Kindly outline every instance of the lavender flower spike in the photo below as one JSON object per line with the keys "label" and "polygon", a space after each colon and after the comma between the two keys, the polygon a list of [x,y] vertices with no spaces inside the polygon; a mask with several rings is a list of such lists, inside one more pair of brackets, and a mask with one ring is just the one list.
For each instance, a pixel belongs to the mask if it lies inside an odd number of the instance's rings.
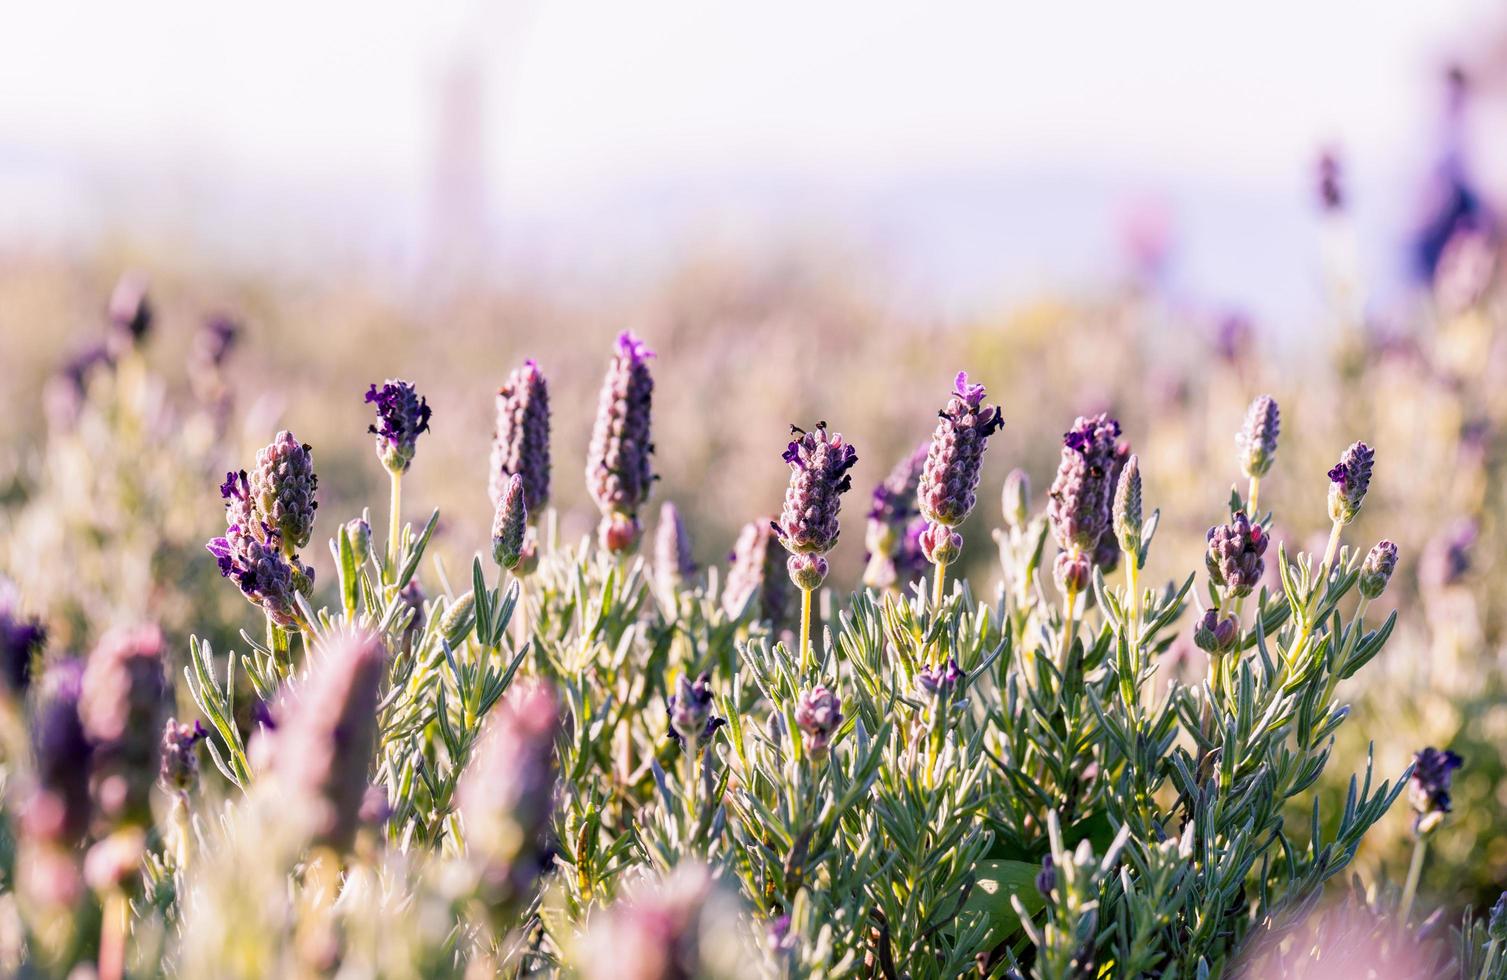
{"label": "lavender flower spike", "polygon": [[230,472],[219,490],[226,507],[227,534],[209,541],[206,547],[216,558],[221,575],[234,580],[248,601],[261,607],[276,625],[286,628],[297,624],[299,616],[294,593],[310,591],[314,576],[313,569],[300,563],[282,544],[282,532],[258,509],[246,471]]}
{"label": "lavender flower spike", "polygon": [[271,749],[271,772],[289,801],[302,809],[292,816],[303,821],[303,830],[312,842],[340,851],[348,850],[355,833],[368,784],[367,775],[375,747],[378,692],[386,669],[388,650],[380,634],[353,632],[338,636],[314,663],[304,681],[289,694],[290,701],[278,714],[285,719],[276,731]]}
{"label": "lavender flower spike", "polygon": [[371,384],[364,401],[376,406],[377,422],[367,428],[375,438],[376,452],[384,467],[394,474],[401,474],[409,468],[414,457],[418,436],[428,430],[432,412],[425,398],[419,396],[412,383],[398,379],[389,379],[379,388],[375,383]]}
{"label": "lavender flower spike", "polygon": [[794,713],[796,726],[801,730],[804,750],[814,761],[821,762],[827,758],[832,737],[844,721],[840,700],[836,694],[823,685],[818,685],[801,694]]}
{"label": "lavender flower spike", "polygon": [[46,631],[40,620],[21,614],[19,591],[8,581],[0,578],[0,688],[15,696],[24,695],[31,680],[33,659],[46,642]]}
{"label": "lavender flower spike", "polygon": [[603,383],[586,465],[587,486],[603,517],[600,533],[602,545],[613,554],[627,553],[636,547],[642,530],[637,513],[649,494],[653,482],[651,428],[653,381],[647,362],[655,354],[630,332],[625,331],[617,337],[614,356]]}
{"label": "lavender flower spike", "polygon": [[1259,583],[1264,572],[1264,554],[1268,545],[1268,538],[1260,523],[1252,523],[1243,511],[1234,515],[1230,523],[1210,528],[1207,534],[1206,564],[1213,584],[1228,590],[1230,597],[1240,597],[1250,594]]}
{"label": "lavender flower spike", "polygon": [[724,609],[731,615],[738,614],[757,590],[759,598],[754,618],[767,623],[777,633],[788,627],[792,614],[790,607],[790,587],[787,576],[780,573],[780,551],[772,546],[774,541],[773,519],[763,518],[745,525],[729,558],[731,565],[727,575],[723,597]]}
{"label": "lavender flower spike", "polygon": [[1452,809],[1450,790],[1453,771],[1461,767],[1463,763],[1462,757],[1452,751],[1427,747],[1414,755],[1414,767],[1409,784],[1409,799],[1416,813],[1415,830],[1421,837],[1432,832]]}
{"label": "lavender flower spike", "polygon": [[682,675],[678,681],[676,694],[669,697],[667,705],[670,721],[670,734],[687,752],[694,753],[707,743],[716,730],[726,724],[726,720],[712,715],[713,698],[708,674],[704,673],[693,682],[688,675]]}
{"label": "lavender flower spike", "polygon": [[36,769],[36,785],[20,816],[20,829],[27,839],[70,847],[82,840],[89,830],[90,812],[89,777],[91,766],[92,747],[80,717],[83,665],[76,659],[64,659],[51,664],[39,679],[37,703],[32,716],[31,733]]}
{"label": "lavender flower spike", "polygon": [[819,423],[814,430],[807,431],[792,427],[795,438],[788,445],[783,458],[792,470],[780,519],[771,526],[787,551],[802,560],[790,563],[792,579],[807,592],[816,586],[808,583],[825,573],[825,562],[814,561],[834,548],[839,535],[839,513],[841,496],[852,488],[849,471],[857,462],[856,450],[838,434],[829,434],[824,423]]}
{"label": "lavender flower spike", "polygon": [[540,516],[548,504],[550,483],[550,407],[547,381],[532,358],[510,374],[496,395],[496,423],[491,458],[490,494],[494,508],[501,503],[509,477],[519,476],[523,478],[526,507],[531,515]]}
{"label": "lavender flower spike", "polygon": [[128,630],[114,630],[105,636],[87,661],[78,713],[94,749],[90,788],[100,817],[111,827],[151,825],[150,791],[158,773],[161,715],[168,690],[163,663],[164,642],[160,631],[155,625]]}
{"label": "lavender flower spike", "polygon": [[1242,471],[1248,479],[1255,480],[1264,476],[1271,468],[1277,448],[1280,429],[1280,413],[1276,401],[1269,395],[1261,395],[1252,402],[1248,410],[1243,427],[1237,436],[1237,448],[1238,458]]}
{"label": "lavender flower spike", "polygon": [[1121,549],[1135,561],[1141,546],[1143,525],[1142,484],[1137,455],[1130,455],[1119,476],[1112,507],[1113,529]]}
{"label": "lavender flower spike", "polygon": [[666,501],[661,505],[655,545],[655,573],[662,590],[667,594],[671,594],[684,582],[696,576],[696,567],[692,559],[691,539],[678,510],[672,502]]}
{"label": "lavender flower spike", "polygon": [[197,719],[192,726],[170,718],[167,722],[161,737],[160,760],[158,784],[165,793],[184,794],[191,792],[198,785],[199,765],[196,746],[199,741],[207,737],[208,732]]}
{"label": "lavender flower spike", "polygon": [[1399,555],[1398,546],[1389,540],[1382,540],[1373,547],[1362,562],[1358,580],[1359,591],[1367,599],[1378,599],[1384,592],[1396,568]]}
{"label": "lavender flower spike", "polygon": [[1351,523],[1357,514],[1368,490],[1374,463],[1374,451],[1363,442],[1355,442],[1343,453],[1339,461],[1327,474],[1331,482],[1328,497],[1328,505],[1331,518],[1336,524],[1343,525]]}
{"label": "lavender flower spike", "polygon": [[253,504],[261,520],[277,529],[284,551],[290,555],[306,546],[310,539],[318,503],[315,496],[319,480],[314,472],[310,445],[298,443],[289,431],[279,431],[270,445],[258,451],[255,466],[249,477],[249,489]]}
{"label": "lavender flower spike", "polygon": [[909,582],[924,572],[926,560],[920,549],[920,535],[927,525],[921,517],[917,500],[917,491],[930,449],[930,441],[922,443],[908,456],[897,464],[873,493],[865,541],[867,552],[864,585],[878,589]]}
{"label": "lavender flower spike", "polygon": [[1117,441],[1121,431],[1119,422],[1104,413],[1090,418],[1079,417],[1070,431],[1065,434],[1057,473],[1049,493],[1048,516],[1059,546],[1066,550],[1091,551],[1110,524],[1110,503],[1115,488],[1111,478],[1118,450]]}
{"label": "lavender flower spike", "polygon": [[527,526],[528,513],[525,503],[525,485],[522,476],[515,474],[507,480],[504,493],[496,508],[492,530],[492,554],[497,564],[506,569],[515,569],[521,558]]}
{"label": "lavender flower spike", "polygon": [[932,523],[953,527],[959,526],[975,506],[982,459],[988,437],[1004,425],[999,406],[984,406],[985,389],[983,385],[969,385],[966,372],[959,372],[955,379],[954,393],[939,416],[918,488],[919,511]]}

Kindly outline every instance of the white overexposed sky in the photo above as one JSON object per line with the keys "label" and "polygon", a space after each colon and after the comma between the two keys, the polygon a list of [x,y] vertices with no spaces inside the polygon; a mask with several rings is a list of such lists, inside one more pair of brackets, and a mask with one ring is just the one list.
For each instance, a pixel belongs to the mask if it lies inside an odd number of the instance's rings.
{"label": "white overexposed sky", "polygon": [[[450,65],[467,62],[485,66],[485,179],[489,219],[560,257],[578,245],[603,262],[658,242],[667,222],[775,226],[817,219],[900,240],[900,252],[947,281],[953,258],[984,248],[1011,254],[1044,276],[1087,251],[1102,260],[1115,200],[1145,193],[1171,202],[1190,253],[1201,254],[1192,232],[1237,240],[1241,215],[1268,214],[1279,199],[1293,210],[1265,232],[1280,237],[1312,204],[1311,167],[1319,145],[1341,144],[1360,188],[1375,185],[1379,226],[1396,226],[1397,202],[1384,200],[1389,183],[1426,165],[1441,60],[1492,8],[1482,0],[1221,4],[1180,0],[1139,4],[1091,3],[658,0],[637,4],[585,0],[376,2],[271,0],[235,7],[190,0],[112,4],[50,0],[9,5],[0,16],[0,241],[89,235],[114,223],[165,222],[195,238],[230,220],[252,240],[306,223],[399,253],[418,248],[433,197],[438,95]],[[974,239],[978,210],[1005,230]],[[1045,241],[1043,253],[1012,248],[1014,239]]]}

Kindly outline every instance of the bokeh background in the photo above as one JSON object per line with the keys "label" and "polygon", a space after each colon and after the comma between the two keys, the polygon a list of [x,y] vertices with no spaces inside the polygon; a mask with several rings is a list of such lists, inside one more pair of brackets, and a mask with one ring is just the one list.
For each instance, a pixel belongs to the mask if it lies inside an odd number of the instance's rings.
{"label": "bokeh background", "polygon": [[[566,535],[587,534],[595,519],[580,472],[610,337],[629,326],[655,347],[658,491],[687,515],[700,563],[722,563],[741,524],[779,507],[786,426],[826,419],[860,448],[834,584],[856,588],[862,568],[864,492],[928,432],[956,371],[964,367],[1003,402],[1008,425],[991,450],[967,559],[977,589],[998,579],[988,531],[1004,472],[1020,465],[1044,488],[1073,415],[1109,408],[1122,418],[1165,519],[1151,572],[1184,576],[1236,479],[1232,438],[1251,396],[1270,391],[1283,405],[1283,448],[1262,493],[1292,551],[1327,530],[1324,471],[1355,438],[1378,447],[1378,477],[1353,543],[1389,536],[1403,546],[1403,572],[1385,600],[1401,611],[1398,639],[1350,692],[1356,706],[1324,791],[1339,796],[1373,740],[1379,774],[1396,775],[1423,744],[1452,745],[1466,757],[1450,825],[1436,837],[1426,885],[1443,905],[1489,904],[1507,883],[1503,630],[1502,489],[1507,351],[1496,269],[1507,176],[1507,16],[1488,3],[1267,4],[1245,12],[1180,1],[1143,8],[1078,5],[771,3],[266,3],[238,12],[189,2],[33,4],[5,13],[0,49],[0,567],[65,644],[83,645],[111,622],[161,619],[181,647],[191,631],[227,641],[254,617],[217,579],[202,543],[222,522],[216,483],[284,426],[315,447],[325,515],[382,514],[386,482],[366,435],[365,386],[393,375],[412,379],[435,407],[434,428],[404,489],[412,520],[440,507],[439,555],[457,569],[486,541],[492,391],[523,357],[538,358],[554,389],[554,499]],[[137,363],[89,353],[110,334],[107,303],[123,274],[148,283],[153,319]],[[1367,846],[1360,871],[1399,878],[1406,869],[1409,817],[1399,809]],[[235,347],[218,362],[205,324],[234,323]],[[1189,643],[1167,668],[1200,671]]]}

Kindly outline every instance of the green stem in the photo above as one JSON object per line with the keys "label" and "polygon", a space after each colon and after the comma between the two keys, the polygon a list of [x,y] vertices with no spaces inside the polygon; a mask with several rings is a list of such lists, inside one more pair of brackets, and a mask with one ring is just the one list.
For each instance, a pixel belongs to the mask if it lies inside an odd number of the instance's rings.
{"label": "green stem", "polygon": [[1072,639],[1075,631],[1075,618],[1078,590],[1074,587],[1069,587],[1066,594],[1063,631],[1059,655],[1059,668],[1065,682]]}
{"label": "green stem", "polygon": [[1249,482],[1249,486],[1247,506],[1247,514],[1253,521],[1257,519],[1258,515],[1258,504],[1260,484],[1260,476],[1252,476]]}
{"label": "green stem", "polygon": [[1427,836],[1419,835],[1415,843],[1410,866],[1399,908],[1400,923],[1406,928],[1409,921],[1424,861],[1427,845]]}
{"label": "green stem", "polygon": [[1331,567],[1336,559],[1339,548],[1341,532],[1343,526],[1339,521],[1333,523],[1324,558],[1323,565],[1324,569]]}
{"label": "green stem", "polygon": [[812,599],[812,590],[802,588],[802,594],[800,648],[799,658],[800,662],[800,671],[803,676],[808,673],[811,653],[810,648],[810,634]]}
{"label": "green stem", "polygon": [[947,565],[947,561],[937,561],[935,570],[933,594],[933,608],[940,613],[945,597],[945,580]]}
{"label": "green stem", "polygon": [[401,472],[390,470],[390,508],[389,531],[389,562],[391,579],[395,584],[398,571],[398,564],[400,556],[401,518]]}

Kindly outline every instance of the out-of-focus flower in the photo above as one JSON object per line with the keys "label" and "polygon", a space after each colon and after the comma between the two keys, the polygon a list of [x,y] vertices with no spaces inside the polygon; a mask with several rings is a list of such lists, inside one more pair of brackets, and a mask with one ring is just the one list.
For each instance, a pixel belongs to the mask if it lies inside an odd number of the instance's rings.
{"label": "out-of-focus flower", "polygon": [[308,841],[340,851],[348,850],[358,826],[375,745],[379,691],[389,654],[380,634],[353,631],[333,638],[319,654],[305,679],[289,693],[289,701],[278,709],[279,727],[273,731],[269,763],[275,788],[294,810],[289,818],[300,820]]}
{"label": "out-of-focus flower", "polygon": [[919,515],[917,489],[930,448],[930,441],[922,443],[908,456],[897,464],[873,493],[868,518],[865,543],[867,552],[864,584],[875,589],[886,588],[897,583],[910,581],[924,570],[925,560],[919,549],[919,533],[927,524]]}
{"label": "out-of-focus flower", "polygon": [[1427,588],[1435,590],[1457,586],[1471,570],[1471,553],[1479,533],[1476,523],[1468,519],[1457,519],[1449,524],[1444,531],[1431,539],[1426,547],[1420,563],[1419,581]]}
{"label": "out-of-focus flower", "polygon": [[844,721],[840,700],[835,693],[821,684],[801,694],[794,713],[795,723],[802,733],[803,745],[807,754],[817,761],[822,761],[827,757],[832,736]]}
{"label": "out-of-focus flower", "polygon": [[726,720],[712,714],[713,697],[708,674],[704,673],[693,682],[689,676],[684,674],[678,679],[677,693],[668,698],[667,705],[670,721],[670,735],[689,752],[694,753],[712,737],[716,730],[726,724]]}
{"label": "out-of-focus flower", "polygon": [[489,720],[474,757],[462,775],[456,794],[463,825],[467,856],[478,872],[480,895],[489,906],[503,912],[528,896],[541,867],[554,802],[555,782],[555,741],[562,725],[555,692],[543,685],[522,685],[510,691]]}
{"label": "out-of-focus flower", "polygon": [[169,718],[161,736],[160,761],[158,783],[165,793],[183,794],[192,792],[197,785],[199,774],[199,763],[196,746],[199,741],[207,737],[208,733],[197,719],[192,726]]}
{"label": "out-of-focus flower", "polygon": [[72,355],[47,382],[43,395],[46,414],[49,422],[58,431],[70,431],[76,424],[90,386],[95,376],[114,368],[115,358],[104,344],[92,344]]}
{"label": "out-of-focus flower", "polygon": [[114,630],[104,636],[88,660],[83,678],[79,714],[92,745],[91,791],[99,814],[107,826],[146,826],[151,823],[150,789],[158,773],[161,718],[168,690],[163,661],[164,645],[161,631],[153,625],[136,628]]}
{"label": "out-of-focus flower", "polygon": [[547,381],[532,358],[510,374],[496,395],[496,420],[492,450],[489,489],[494,507],[500,505],[509,477],[518,476],[523,480],[525,501],[529,514],[541,515],[548,503],[550,484],[550,407]]}
{"label": "out-of-focus flower", "polygon": [[[839,535],[839,513],[841,496],[851,488],[850,470],[857,462],[856,450],[838,434],[828,432],[824,423],[820,423],[809,432],[792,426],[795,437],[788,445],[783,457],[791,472],[780,519],[771,526],[791,556],[823,556],[834,547]],[[808,581],[819,573],[825,576],[825,562],[790,562],[792,580],[799,573]]]}
{"label": "out-of-focus flower", "polygon": [[117,356],[143,343],[153,323],[153,311],[147,296],[147,281],[143,276],[133,273],[126,273],[117,283],[111,295],[107,310],[107,320],[109,327],[108,344],[113,353]]}
{"label": "out-of-focus flower", "polygon": [[1459,315],[1478,305],[1488,293],[1496,276],[1499,258],[1497,243],[1487,230],[1472,223],[1463,223],[1451,234],[1439,257],[1434,276],[1434,295],[1441,312],[1447,316]]}
{"label": "out-of-focus flower", "polygon": [[1214,585],[1227,589],[1232,597],[1249,595],[1260,583],[1265,567],[1263,557],[1268,545],[1268,538],[1261,524],[1251,522],[1244,511],[1233,515],[1230,523],[1211,527],[1207,533],[1206,565]]}
{"label": "out-of-focus flower", "polygon": [[696,567],[692,558],[691,540],[678,509],[672,502],[666,501],[661,505],[655,544],[655,573],[661,588],[667,594],[672,594],[683,582],[693,579],[696,574]]}
{"label": "out-of-focus flower", "polygon": [[189,370],[191,379],[204,373],[217,373],[222,371],[229,357],[239,340],[241,328],[232,317],[222,314],[215,314],[205,318],[195,335],[189,354]]}
{"label": "out-of-focus flower", "polygon": [[1368,599],[1375,599],[1382,595],[1395,571],[1399,556],[1398,547],[1389,540],[1382,540],[1373,547],[1362,562],[1358,582],[1358,588],[1362,595]]}
{"label": "out-of-focus flower", "polygon": [[1219,318],[1214,331],[1213,345],[1216,356],[1225,363],[1232,366],[1239,366],[1248,360],[1253,347],[1254,333],[1252,322],[1248,316],[1239,312],[1231,312]]}
{"label": "out-of-focus flower", "polygon": [[773,519],[761,518],[744,526],[729,558],[730,565],[723,594],[724,608],[730,614],[736,614],[757,590],[759,597],[755,618],[769,624],[776,633],[788,627],[792,613],[790,583],[787,575],[781,574],[781,552],[774,545]]}
{"label": "out-of-focus flower", "polygon": [[24,804],[20,822],[21,832],[31,840],[72,847],[88,833],[91,815],[89,776],[91,769],[92,748],[79,711],[83,688],[83,664],[76,659],[63,659],[50,665],[39,680],[31,733],[36,770],[36,784]]}
{"label": "out-of-focus flower", "polygon": [[1463,758],[1452,751],[1426,747],[1414,755],[1414,767],[1409,784],[1409,799],[1416,813],[1415,828],[1420,835],[1426,835],[1436,828],[1452,808],[1450,789],[1453,772],[1463,764]]}
{"label": "out-of-focus flower", "polygon": [[751,944],[741,907],[732,890],[719,886],[706,865],[685,861],[677,865],[667,878],[633,880],[616,901],[592,917],[576,968],[586,980],[724,980],[761,975],[759,959]]}
{"label": "out-of-focus flower", "polygon": [[492,553],[497,564],[506,569],[515,569],[521,559],[527,525],[528,512],[525,503],[525,486],[523,478],[515,473],[508,480],[502,497],[498,502],[492,527]]}
{"label": "out-of-focus flower", "polygon": [[642,532],[638,512],[649,495],[653,482],[651,428],[653,381],[647,362],[655,353],[629,331],[622,332],[617,338],[614,355],[600,391],[598,410],[588,450],[586,473],[588,488],[604,518],[599,532],[603,548],[616,555],[635,549]]}
{"label": "out-of-focus flower", "polygon": [[1369,487],[1374,465],[1374,451],[1363,442],[1355,442],[1343,453],[1338,463],[1327,472],[1330,483],[1328,498],[1329,513],[1333,521],[1340,524],[1348,524],[1353,521],[1361,506]]}
{"label": "out-of-focus flower", "polygon": [[1276,402],[1270,395],[1260,395],[1252,402],[1248,410],[1243,427],[1237,436],[1237,455],[1243,473],[1250,479],[1258,479],[1269,471],[1274,459],[1280,431],[1280,412]]}
{"label": "out-of-focus flower", "polygon": [[984,406],[985,389],[983,385],[969,384],[966,372],[959,372],[955,379],[953,395],[941,412],[918,485],[917,496],[920,511],[931,523],[953,527],[959,526],[974,508],[982,461],[988,437],[1004,425],[999,406]]}
{"label": "out-of-focus flower", "polygon": [[257,517],[278,530],[283,549],[291,555],[306,546],[311,536],[318,503],[316,497],[318,479],[313,467],[311,447],[298,442],[290,432],[282,430],[269,445],[258,451],[255,466],[249,474],[249,489]]}
{"label": "out-of-focus flower", "polygon": [[918,690],[927,696],[936,697],[947,695],[964,675],[955,659],[950,657],[945,664],[924,666],[918,671],[915,679]]}
{"label": "out-of-focus flower", "polygon": [[375,438],[376,452],[384,467],[394,474],[405,472],[410,466],[415,454],[418,437],[430,429],[431,409],[409,381],[389,378],[379,389],[375,383],[371,384],[364,400],[376,406],[377,421],[367,429]]}
{"label": "out-of-focus flower", "polygon": [[1050,900],[1056,888],[1057,877],[1053,854],[1049,853],[1043,856],[1041,870],[1036,876],[1035,883],[1037,890],[1044,897]]}
{"label": "out-of-focus flower", "polygon": [[25,615],[22,611],[19,593],[13,583],[0,577],[0,685],[16,696],[24,694],[29,686],[33,661],[46,642],[46,630],[39,619]]}
{"label": "out-of-focus flower", "polygon": [[1030,478],[1023,469],[1015,468],[1010,471],[1003,484],[1001,501],[1003,517],[1009,526],[1018,530],[1025,528],[1029,518]]}
{"label": "out-of-focus flower", "polygon": [[1320,157],[1318,164],[1318,195],[1321,208],[1327,212],[1338,212],[1343,209],[1345,200],[1343,191],[1341,162],[1334,150],[1326,150]]}

